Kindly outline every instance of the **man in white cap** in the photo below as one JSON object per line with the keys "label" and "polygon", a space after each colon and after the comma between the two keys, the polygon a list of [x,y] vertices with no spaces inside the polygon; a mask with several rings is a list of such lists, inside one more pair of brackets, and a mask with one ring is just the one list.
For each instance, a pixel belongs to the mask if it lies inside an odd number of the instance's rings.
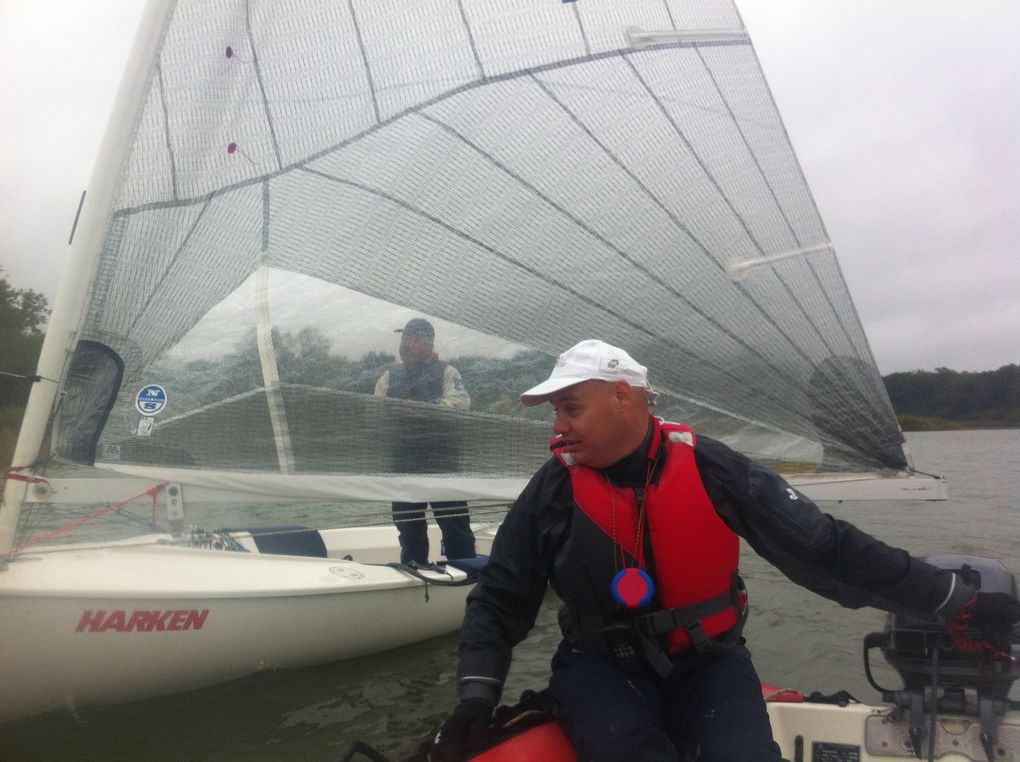
{"label": "man in white cap", "polygon": [[779,760],[757,676],[741,635],[748,602],[737,569],[740,537],[794,581],[844,605],[952,618],[967,610],[973,621],[999,633],[1020,619],[1020,603],[1004,593],[976,593],[955,573],[934,567],[823,513],[779,476],[720,443],[649,415],[655,399],[644,368],[622,349],[589,339],[560,354],[550,378],[520,396],[525,406],[550,401],[555,412],[551,445],[555,455],[539,470],[511,508],[496,537],[488,563],[469,597],[460,642],[457,707],[440,729],[430,751],[432,760],[462,760],[484,735],[509,667],[512,649],[531,629],[549,583],[562,601],[560,623],[564,638],[553,660],[549,689],[559,706],[560,724],[582,760]]}

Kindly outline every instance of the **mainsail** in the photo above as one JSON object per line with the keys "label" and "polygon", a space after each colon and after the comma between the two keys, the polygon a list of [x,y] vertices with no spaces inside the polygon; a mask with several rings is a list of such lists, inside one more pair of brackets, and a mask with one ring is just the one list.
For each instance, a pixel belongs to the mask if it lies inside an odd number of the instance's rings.
{"label": "mainsail", "polygon": [[[89,294],[49,354],[63,385],[35,395],[36,415],[52,421],[52,456],[86,465],[294,499],[511,498],[544,458],[548,413],[518,406],[516,394],[546,376],[558,352],[593,336],[623,347],[645,364],[661,398],[657,411],[779,468],[796,472],[891,472],[906,468],[900,431],[829,240],[739,15],[731,0],[368,0],[284,2],[181,0],[154,6],[145,21],[152,56],[129,80],[145,94],[115,120],[115,160],[96,169],[108,192],[90,198],[98,232],[77,286]],[[439,358],[457,367],[473,402],[466,411],[373,395],[376,380],[396,360],[399,328],[416,316],[434,324]],[[430,461],[438,432],[453,457]],[[59,353],[74,346],[74,356],[64,368]],[[421,468],[409,470],[407,453],[418,454]]]}

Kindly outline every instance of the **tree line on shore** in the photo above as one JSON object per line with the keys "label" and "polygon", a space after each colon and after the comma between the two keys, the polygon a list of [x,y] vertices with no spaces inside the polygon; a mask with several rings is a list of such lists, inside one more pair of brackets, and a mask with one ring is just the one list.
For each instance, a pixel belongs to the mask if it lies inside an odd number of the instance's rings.
{"label": "tree line on shore", "polygon": [[904,430],[929,430],[953,428],[1009,428],[1020,427],[1020,364],[1009,364],[992,371],[964,372],[941,368],[931,371],[916,370],[891,374],[883,377],[888,394]]}

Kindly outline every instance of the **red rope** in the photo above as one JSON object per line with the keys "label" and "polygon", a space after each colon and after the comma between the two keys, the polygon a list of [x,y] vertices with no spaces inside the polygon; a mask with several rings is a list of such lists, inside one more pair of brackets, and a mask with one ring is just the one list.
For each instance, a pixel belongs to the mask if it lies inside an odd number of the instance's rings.
{"label": "red rope", "polygon": [[4,476],[5,480],[11,480],[22,481],[34,484],[47,483],[44,478],[18,473],[27,467],[23,466],[21,467],[12,467],[7,469]]}
{"label": "red rope", "polygon": [[151,497],[155,512],[156,496],[167,484],[162,483],[153,486],[133,496],[98,511],[90,515],[75,521],[65,526],[29,540],[11,551],[12,555],[20,552],[26,548],[70,531],[88,522],[96,519],[112,511],[117,510],[132,501],[145,496]]}
{"label": "red rope", "polygon": [[946,627],[955,646],[966,653],[975,654],[982,652],[989,653],[992,659],[1001,659],[1013,662],[1018,662],[1016,658],[998,648],[990,640],[980,639],[972,639],[965,634],[973,617],[971,609],[976,601],[976,595],[974,595],[962,606],[958,615],[953,619],[947,621]]}

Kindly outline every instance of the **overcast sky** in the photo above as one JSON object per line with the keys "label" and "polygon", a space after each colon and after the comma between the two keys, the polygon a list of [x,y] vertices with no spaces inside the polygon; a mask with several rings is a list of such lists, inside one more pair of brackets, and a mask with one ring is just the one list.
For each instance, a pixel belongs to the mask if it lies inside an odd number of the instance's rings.
{"label": "overcast sky", "polygon": [[[988,370],[1020,361],[1020,43],[1020,3],[1016,0],[737,0],[833,243],[882,373],[914,369]],[[137,0],[0,0],[0,262],[13,285],[55,295],[68,252],[67,239],[81,192],[85,188],[140,13]]]}

